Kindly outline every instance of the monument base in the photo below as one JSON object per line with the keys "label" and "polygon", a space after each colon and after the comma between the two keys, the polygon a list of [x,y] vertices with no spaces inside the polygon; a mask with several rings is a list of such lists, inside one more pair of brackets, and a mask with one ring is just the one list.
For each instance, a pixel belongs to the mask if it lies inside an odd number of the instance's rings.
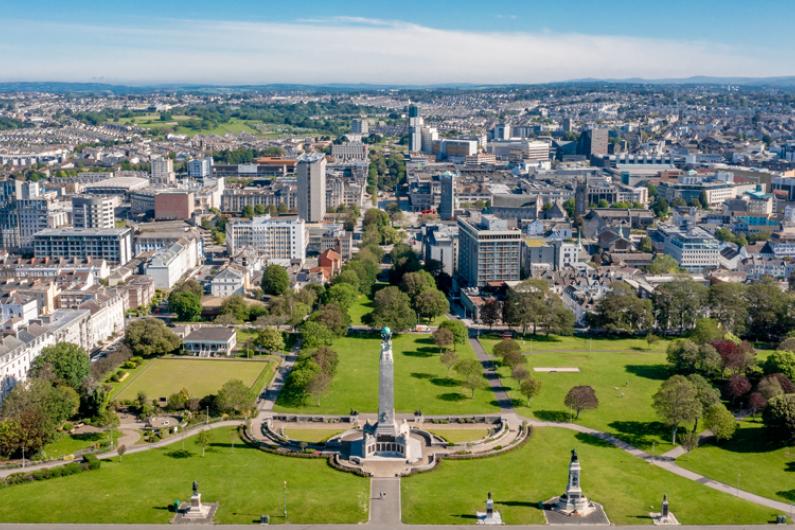
{"label": "monument base", "polygon": [[172,522],[176,524],[185,523],[212,523],[216,511],[218,507],[218,503],[209,503],[203,504],[201,501],[201,494],[194,494],[191,498],[190,503],[182,503]]}
{"label": "monument base", "polygon": [[589,509],[585,511],[560,511],[559,504],[560,497],[555,497],[543,504],[543,512],[548,524],[555,525],[609,525],[610,522],[602,506],[598,503],[589,500]]}
{"label": "monument base", "polygon": [[494,511],[490,514],[486,512],[476,512],[477,524],[486,525],[502,525],[504,524],[502,520],[501,515],[499,511]]}
{"label": "monument base", "polygon": [[652,519],[654,525],[661,526],[672,526],[681,525],[675,515],[671,511],[664,518],[661,513],[653,512],[648,514]]}

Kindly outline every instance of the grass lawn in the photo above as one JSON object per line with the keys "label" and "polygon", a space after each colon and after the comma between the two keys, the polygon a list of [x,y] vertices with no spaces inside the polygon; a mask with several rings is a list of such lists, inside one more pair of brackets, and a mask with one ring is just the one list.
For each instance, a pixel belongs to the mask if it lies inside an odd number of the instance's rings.
{"label": "grass lawn", "polygon": [[711,478],[769,498],[791,503],[795,503],[795,447],[787,446],[766,439],[762,424],[751,421],[741,421],[738,429],[733,439],[719,445],[707,444],[677,459],[677,463],[686,468]]}
{"label": "grass lawn", "polygon": [[[44,459],[51,459],[60,458],[67,455],[72,455],[77,451],[89,448],[99,444],[109,443],[109,435],[106,431],[101,433],[90,433],[79,435],[73,435],[66,433],[62,433],[53,441],[43,447],[38,456]],[[118,430],[114,436],[118,439]]]}
{"label": "grass lawn", "polygon": [[125,400],[135,399],[138,393],[142,391],[151,399],[166,397],[181,390],[184,386],[192,396],[201,397],[216,392],[223,384],[232,379],[239,379],[249,386],[258,390],[270,380],[275,365],[272,361],[254,360],[238,360],[195,358],[156,358],[145,362],[137,368],[131,371],[125,380],[115,385],[111,395],[112,399]]}
{"label": "grass lawn", "polygon": [[462,443],[480,440],[486,437],[489,431],[485,428],[461,429],[446,429],[434,427],[428,430],[432,433],[443,438],[450,443]]}
{"label": "grass lawn", "polygon": [[285,436],[291,440],[311,442],[323,442],[342,431],[338,429],[325,429],[319,428],[315,429],[311,428],[287,428],[285,431]]}
{"label": "grass lawn", "polygon": [[[543,383],[540,391],[527,408],[526,401],[519,393],[507,367],[500,368],[503,383],[512,388],[510,392],[520,413],[548,421],[569,421],[571,416],[563,401],[568,390],[575,385],[592,385],[596,391],[600,406],[595,410],[583,411],[576,422],[589,427],[612,433],[640,448],[656,453],[661,453],[671,449],[670,430],[662,424],[652,408],[652,396],[669,375],[666,366],[665,349],[668,345],[661,339],[650,348],[644,339],[613,340],[607,339],[586,339],[575,337],[559,337],[551,340],[521,341],[532,375]],[[532,367],[579,367],[579,373],[546,373],[532,372]],[[489,353],[499,340],[495,338],[481,338],[481,344]]]}
{"label": "grass lawn", "polygon": [[367,314],[373,311],[374,308],[371,300],[366,295],[359,295],[356,301],[348,308],[348,312],[351,317],[352,325],[363,325],[362,317]]}
{"label": "grass lawn", "polygon": [[259,519],[260,514],[271,514],[274,523],[284,522],[282,515],[283,482],[288,481],[288,523],[355,523],[367,520],[369,482],[365,479],[333,470],[324,460],[287,458],[271,455],[238,443],[232,446],[233,429],[210,430],[211,444],[204,458],[192,438],[185,443],[186,455],[179,444],[124,457],[123,461],[103,462],[101,469],[72,476],[8,487],[0,494],[0,521],[11,523],[167,523],[172,515],[166,507],[176,499],[188,500],[193,480],[198,480],[204,501],[220,503],[215,521],[225,524],[247,524]]}
{"label": "grass lawn", "polygon": [[773,519],[773,512],[664,471],[591,437],[556,428],[540,428],[535,430],[529,442],[520,448],[498,457],[465,461],[443,461],[436,470],[401,479],[403,522],[414,524],[472,524],[476,511],[483,511],[487,492],[492,490],[496,507],[507,524],[544,524],[544,516],[535,506],[565,491],[570,448],[577,448],[582,467],[582,484],[585,494],[603,505],[612,524],[652,524],[647,512],[658,511],[663,493],[671,499],[671,509],[682,524],[763,524]]}
{"label": "grass lawn", "polygon": [[[429,335],[404,334],[393,337],[393,345],[395,364],[395,397],[397,410],[403,412],[421,410],[426,414],[459,414],[497,412],[497,407],[492,403],[494,395],[488,390],[478,390],[472,399],[469,391],[460,386],[455,373],[447,374],[447,370],[439,360],[439,354]],[[361,412],[377,412],[378,373],[380,338],[374,335],[370,337],[346,337],[338,339],[332,347],[339,353],[339,364],[329,390],[320,399],[320,403],[310,402],[301,407],[286,407],[282,404],[277,404],[276,411],[300,411],[308,413],[347,413],[352,409]],[[475,358],[470,344],[457,345],[460,358]]]}

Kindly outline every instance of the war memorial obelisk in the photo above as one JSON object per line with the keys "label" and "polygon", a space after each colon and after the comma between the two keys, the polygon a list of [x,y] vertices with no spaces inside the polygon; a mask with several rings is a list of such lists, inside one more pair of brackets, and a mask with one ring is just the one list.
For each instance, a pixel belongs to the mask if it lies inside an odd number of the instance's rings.
{"label": "war memorial obelisk", "polygon": [[395,416],[394,397],[394,361],[392,351],[392,337],[391,330],[385,326],[381,331],[381,347],[379,363],[378,416],[375,424],[366,424],[363,429],[364,433],[362,440],[363,447],[361,453],[364,458],[398,458],[413,462],[420,459],[422,450],[420,442],[412,438],[410,428],[406,421],[398,422]]}

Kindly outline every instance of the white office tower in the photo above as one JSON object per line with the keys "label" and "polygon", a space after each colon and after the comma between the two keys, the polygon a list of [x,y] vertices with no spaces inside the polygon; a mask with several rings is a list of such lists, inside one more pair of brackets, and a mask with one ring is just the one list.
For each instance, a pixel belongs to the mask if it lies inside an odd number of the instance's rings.
{"label": "white office tower", "polygon": [[299,217],[309,223],[317,223],[322,222],[326,212],[326,162],[324,153],[311,153],[299,157],[296,170],[298,178],[298,207]]}
{"label": "white office tower", "polygon": [[152,183],[163,184],[174,184],[176,181],[173,165],[173,160],[158,156],[152,156],[150,159],[151,169],[150,171]]}
{"label": "white office tower", "polygon": [[422,132],[423,120],[416,105],[409,105],[408,110],[408,124],[409,146],[409,152],[418,152],[422,151],[423,144],[422,139]]}

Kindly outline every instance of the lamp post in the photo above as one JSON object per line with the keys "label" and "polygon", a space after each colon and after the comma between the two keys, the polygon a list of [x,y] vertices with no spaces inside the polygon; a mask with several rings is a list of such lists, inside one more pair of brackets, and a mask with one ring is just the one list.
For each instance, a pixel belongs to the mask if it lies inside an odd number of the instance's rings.
{"label": "lamp post", "polygon": [[288,516],[287,503],[287,481],[283,481],[283,514],[285,522],[286,522]]}

